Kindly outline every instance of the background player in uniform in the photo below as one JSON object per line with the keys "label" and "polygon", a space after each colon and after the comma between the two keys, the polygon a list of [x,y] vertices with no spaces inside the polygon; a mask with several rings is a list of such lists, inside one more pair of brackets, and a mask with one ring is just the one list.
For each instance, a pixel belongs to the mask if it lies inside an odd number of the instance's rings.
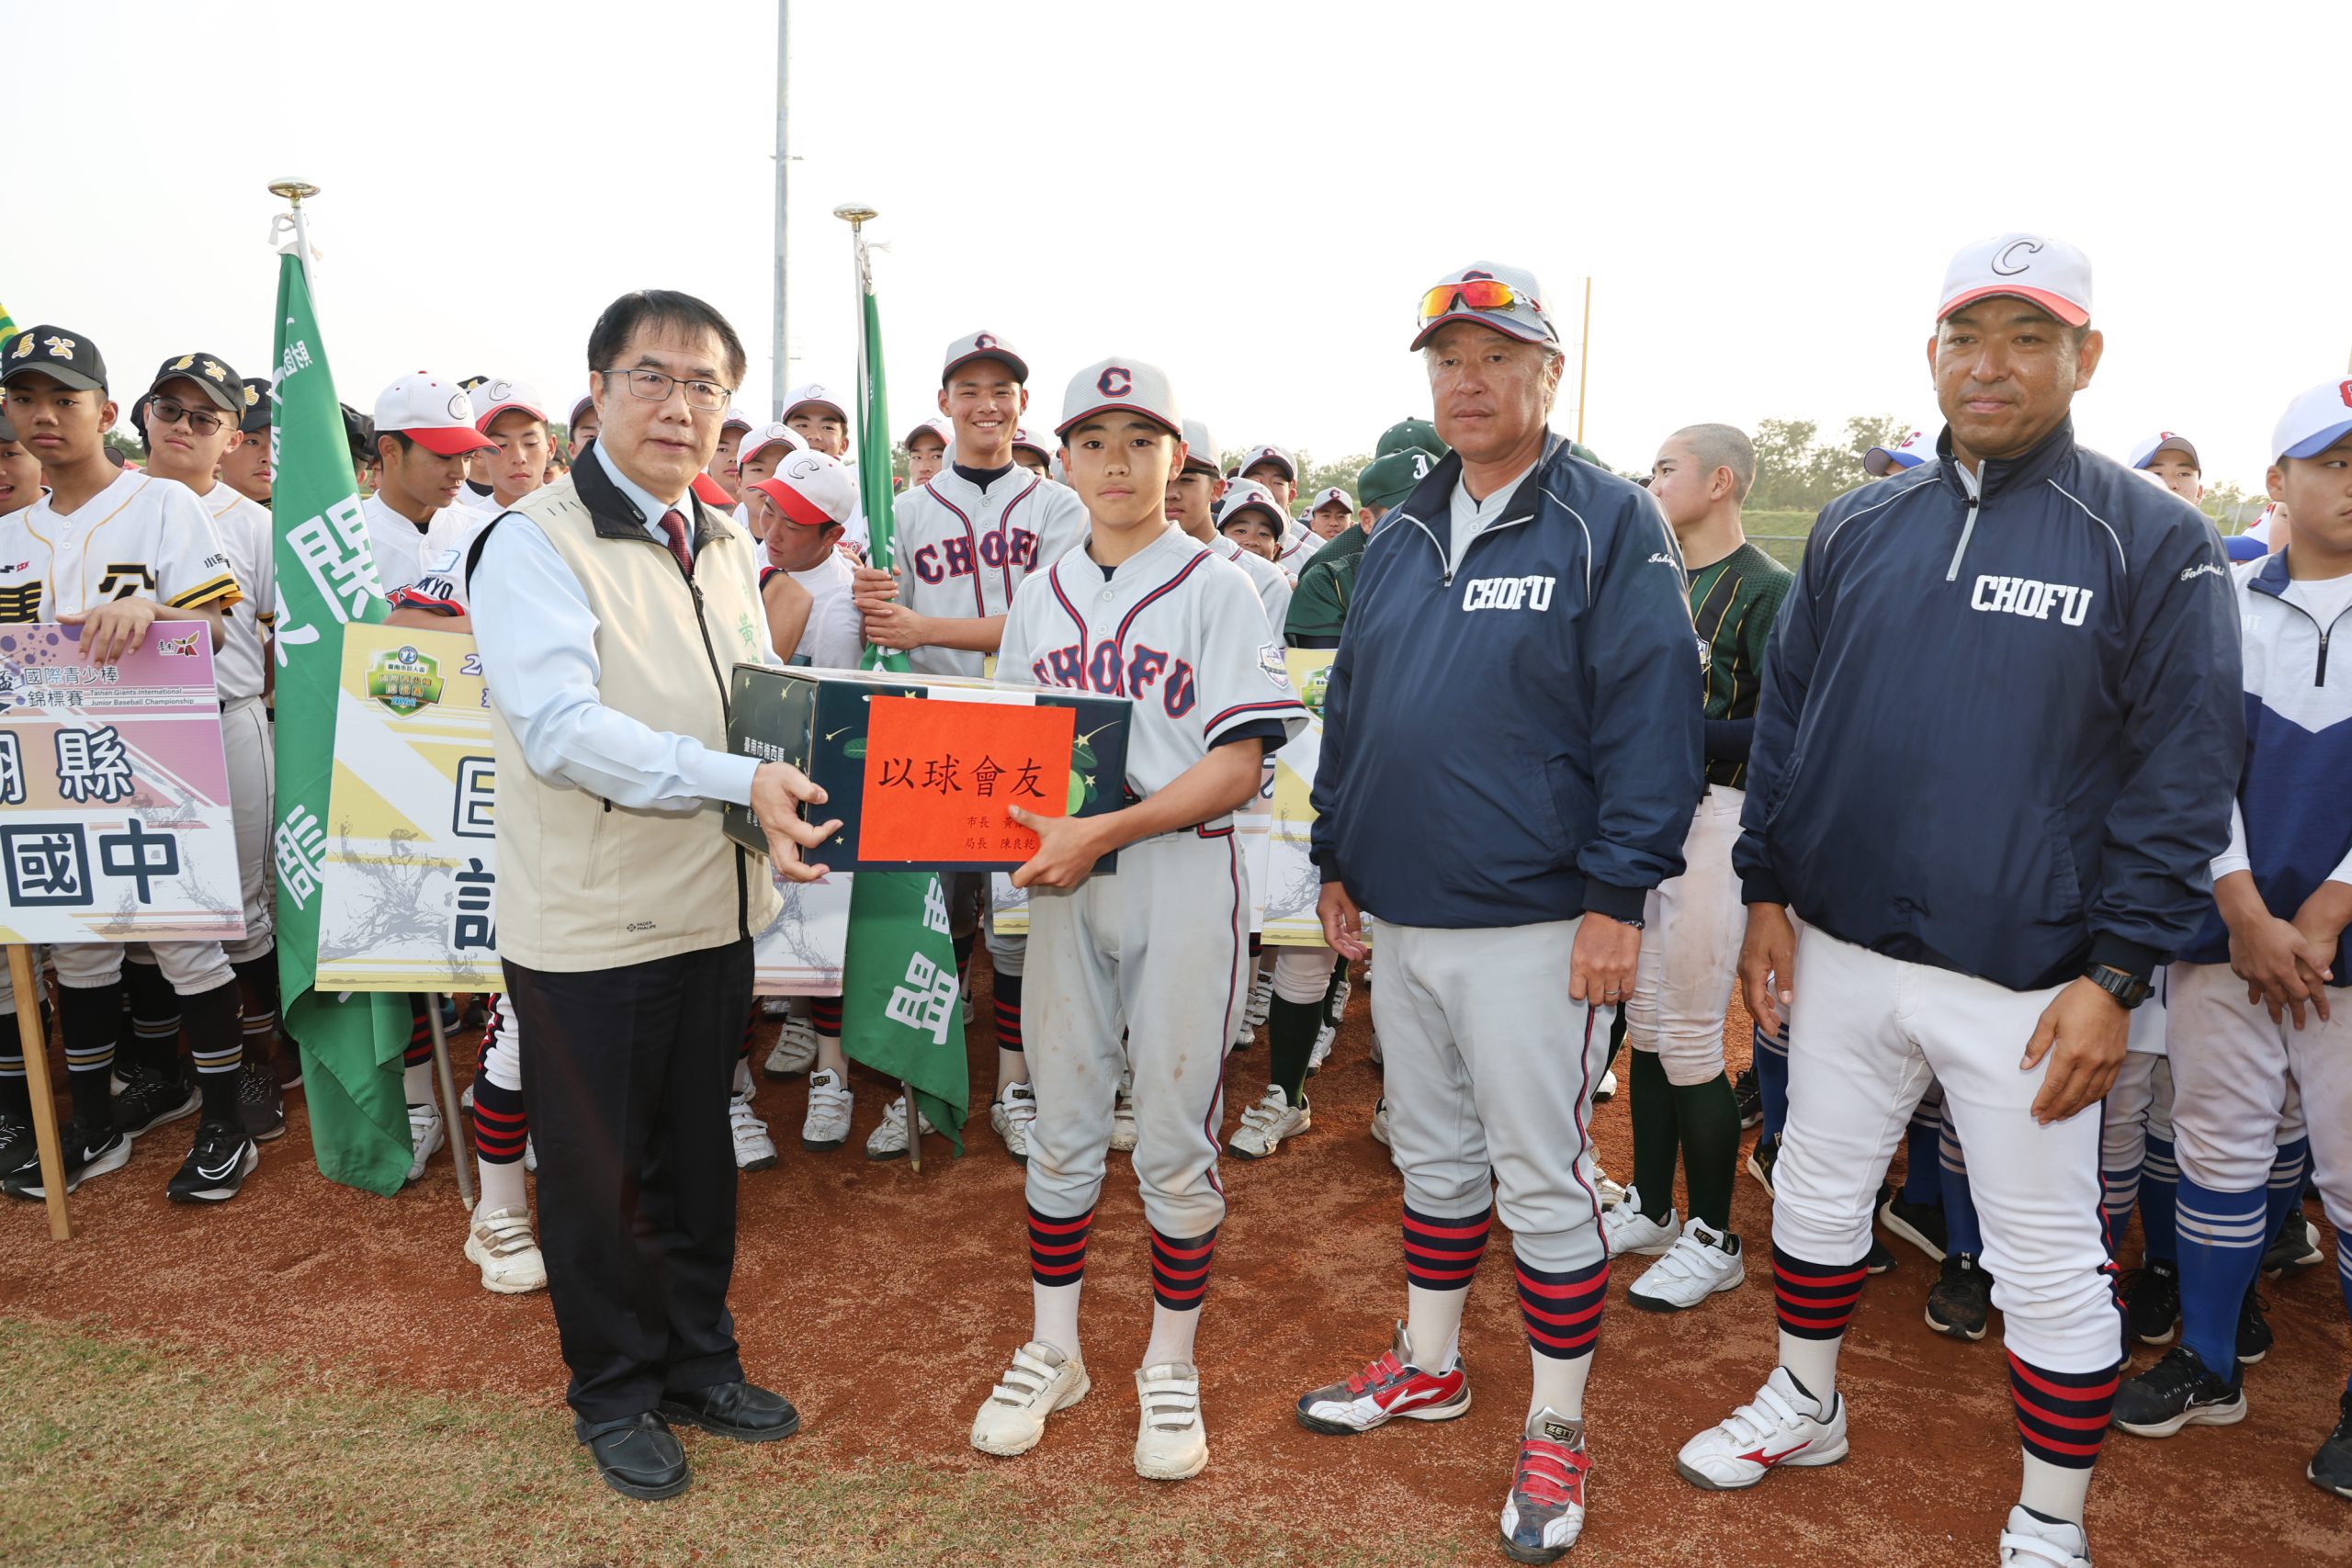
{"label": "background player in uniform", "polygon": [[[866,642],[907,652],[914,671],[978,678],[999,647],[1012,598],[1026,577],[1083,541],[1086,508],[1071,489],[1021,469],[1012,460],[1012,437],[1029,400],[1027,363],[1001,335],[982,331],[952,342],[944,354],[938,407],[954,425],[954,462],[920,489],[910,490],[895,505],[896,555],[893,573],[860,567],[855,588]],[[959,874],[947,890],[967,955],[973,921],[979,923],[990,955],[996,1007],[997,1084],[990,1108],[991,1124],[1015,1159],[1027,1158],[1027,1133],[1035,1104],[1023,1054],[1023,939],[998,933],[988,919],[985,878]],[[877,1134],[888,1153],[891,1122],[887,1117]],[[903,1096],[892,1106],[903,1138]]]}
{"label": "background player in uniform", "polygon": [[[1689,577],[1688,603],[1705,657],[1705,790],[1683,845],[1685,870],[1649,895],[1637,985],[1627,1010],[1634,1153],[1634,1182],[1603,1222],[1611,1254],[1662,1254],[1630,1288],[1629,1302],[1652,1310],[1681,1310],[1741,1283],[1747,1277],[1739,1238],[1730,1231],[1730,1201],[1738,1155],[1739,1111],[1724,1064],[1724,1020],[1736,971],[1743,919],[1732,863],[1770,627],[1792,580],[1788,570],[1745,539],[1740,507],[1756,477],[1755,449],[1745,433],[1724,424],[1697,424],[1669,435],[1654,460],[1650,490],[1678,538]],[[1691,1202],[1689,1219],[1678,1231],[1671,1199],[1678,1148]]]}
{"label": "background player in uniform", "polygon": [[[102,439],[118,416],[99,349],[71,329],[40,324],[0,343],[0,403],[21,440],[41,460],[48,494],[0,520],[0,558],[16,569],[0,594],[0,622],[78,625],[82,658],[92,665],[108,665],[142,646],[159,620],[205,627],[218,654],[225,613],[240,599],[239,585],[202,502],[185,485],[114,465]],[[174,1201],[219,1202],[233,1197],[259,1160],[237,1112],[243,1021],[236,976],[218,942],[158,942],[151,951],[180,999],[202,1107],[191,1151],[165,1189]],[[52,947],[73,1115],[61,1134],[66,1190],[127,1163],[133,1139],[116,1125],[109,1083],[125,1009],[121,943],[65,943]],[[29,1199],[45,1195],[36,1165],[6,1179],[6,1192]]]}
{"label": "background player in uniform", "polygon": [[1216,531],[1238,548],[1256,556],[1272,567],[1284,540],[1286,521],[1275,499],[1257,481],[1242,479],[1227,482],[1216,513]]}
{"label": "background player in uniform", "polygon": [[476,427],[495,447],[477,457],[474,472],[488,478],[492,491],[478,509],[494,516],[546,483],[552,440],[543,401],[536,389],[526,384],[501,378],[489,378],[469,394],[476,412]]}
{"label": "background player in uniform", "polygon": [[1051,477],[1050,469],[1055,455],[1051,443],[1045,437],[1033,435],[1023,428],[1016,428],[1013,440],[1013,460],[1025,470],[1040,477]]}
{"label": "background player in uniform", "polygon": [[903,445],[909,456],[909,470],[905,488],[910,491],[928,482],[944,466],[948,446],[953,434],[953,427],[945,418],[933,417],[917,425],[904,436]]}
{"label": "background player in uniform", "polygon": [[2171,431],[2162,431],[2136,445],[2132,451],[2130,467],[2154,475],[2166,488],[2194,505],[2203,499],[2201,462],[2192,441]]}
{"label": "background player in uniform", "polygon": [[725,506],[731,507],[740,502],[739,474],[737,454],[741,443],[754,427],[754,422],[740,409],[730,407],[723,423],[718,445],[705,472],[725,494]]}
{"label": "background player in uniform", "polygon": [[[2213,863],[2215,907],[2172,971],[2170,1050],[2176,1089],[2182,1340],[2152,1370],[2125,1382],[2115,1402],[2115,1425],[2141,1436],[2167,1437],[2192,1424],[2231,1424],[2245,1416],[2239,1358],[2240,1311],[2284,1207],[2300,1207],[2300,1179],[2283,1195],[2271,1186],[2275,1125],[2299,1089],[2320,1188],[2337,1235],[2338,1276],[2352,1304],[2352,793],[2345,790],[2342,736],[2352,731],[2352,672],[2325,658],[2330,635],[2352,623],[2352,380],[2329,380],[2298,396],[2277,425],[2268,490],[2295,517],[2293,536],[2283,552],[2238,569],[2234,584],[2245,637],[2248,739],[2233,795],[2231,845]],[[2352,1499],[2352,1384],[2346,1384],[2339,1421],[2306,1468],[2320,1487]]]}
{"label": "background player in uniform", "polygon": [[[1424,352],[1439,430],[1453,447],[1365,547],[1349,626],[1327,684],[1313,839],[1326,940],[1345,957],[1363,958],[1360,908],[1378,912],[1380,957],[1372,1010],[1385,1047],[1392,1152],[1403,1177],[1407,1312],[1390,1348],[1355,1376],[1300,1396],[1298,1419],[1317,1432],[1360,1433],[1396,1416],[1449,1420],[1470,1403],[1458,1342],[1464,1299],[1498,1207],[1512,1235],[1513,1271],[1532,1365],[1526,1423],[1499,1523],[1503,1550],[1519,1562],[1550,1562],[1572,1547],[1584,1520],[1585,1390],[1609,1279],[1588,1133],[1606,1043],[1600,1021],[1633,991],[1647,890],[1676,874],[1702,785],[1702,676],[1673,535],[1640,489],[1574,457],[1546,427],[1564,365],[1558,334],[1531,273],[1485,262],[1444,277],[1421,298],[1412,347]],[[1399,824],[1441,821],[1460,830],[1441,853]]]}
{"label": "background player in uniform", "polygon": [[[1781,1362],[1750,1403],[1682,1446],[1677,1472],[1710,1490],[1754,1486],[1775,1466],[1831,1464],[1847,1452],[1847,1413],[1835,1389],[1839,1346],[1860,1289],[1872,1193],[1930,1073],[1965,1145],[2005,1333],[2024,1466],[2020,1495],[1998,1540],[2004,1564],[2085,1568],[2084,1501],[2114,1393],[2122,1328],[2099,1222],[2098,1116],[2154,964],[2192,935],[2210,892],[2207,864],[2226,840],[2228,785],[2243,735],[2236,638],[2218,539],[2202,517],[2074,441],[2069,408],[2100,362],[2086,257],[2051,236],[2010,233],[1965,247],[1949,265],[1928,352],[1947,426],[1935,461],[1833,501],[1815,527],[1775,635],[1750,760],[1749,798],[1736,856],[1750,912],[1740,967],[1750,1012],[1769,1030],[1792,1007],[1790,1118],[1775,1175],[1773,1236]],[[1890,778],[1929,782],[1933,810],[1886,786]]]}
{"label": "background player in uniform", "polygon": [[1263,557],[1242,550],[1217,532],[1215,525],[1216,502],[1227,486],[1216,470],[1214,439],[1204,421],[1186,419],[1184,432],[1186,453],[1181,472],[1170,479],[1164,505],[1164,515],[1195,539],[1242,569],[1250,576],[1260,595],[1271,626],[1279,629],[1286,614],[1292,589],[1289,579]]}
{"label": "background player in uniform", "polygon": [[583,396],[576,401],[567,423],[567,445],[571,457],[575,462],[584,447],[595,439],[599,422],[599,416],[592,396]]}
{"label": "background player in uniform", "polygon": [[247,378],[243,384],[246,396],[238,428],[245,439],[228,449],[220,465],[220,480],[266,509],[270,505],[274,477],[270,449],[272,385],[266,378]]}
{"label": "background player in uniform", "polygon": [[[1133,698],[1126,784],[1136,803],[1095,818],[1039,818],[1015,807],[1012,819],[1039,833],[1040,847],[1013,880],[1031,890],[1032,963],[1039,981],[1031,1025],[1039,1098],[1026,1178],[1034,1304],[1033,1332],[976,1416],[970,1440],[985,1453],[1018,1455],[1040,1441],[1047,1416],[1078,1402],[1090,1388],[1078,1335],[1079,1300],[1090,1227],[1103,1178],[1121,1066],[1132,1070],[1138,1140],[1133,1157],[1150,1232],[1155,1304],[1150,1336],[1136,1382],[1141,1410],[1134,1465],[1145,1478],[1180,1481],[1200,1472],[1208,1458],[1193,1343],[1226,1202],[1215,1171],[1222,1111],[1221,1064],[1240,1003],[1250,894],[1230,815],[1258,789],[1263,754],[1306,723],[1248,579],[1164,517],[1166,486],[1182,465],[1182,417],[1164,373],[1138,359],[1111,358],[1078,373],[1063,400],[1064,461],[1091,519],[1090,536],[1023,581],[1004,626],[1004,677]],[[1116,873],[1094,874],[1099,859],[1116,850]]]}
{"label": "background player in uniform", "polygon": [[1339,487],[1328,487],[1317,493],[1309,513],[1309,528],[1320,541],[1329,542],[1358,521],[1358,510],[1354,499]]}

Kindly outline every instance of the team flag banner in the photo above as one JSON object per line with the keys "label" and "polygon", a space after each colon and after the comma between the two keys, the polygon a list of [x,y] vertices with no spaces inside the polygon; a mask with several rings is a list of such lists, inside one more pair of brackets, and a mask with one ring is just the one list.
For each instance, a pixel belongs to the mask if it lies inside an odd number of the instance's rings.
{"label": "team flag banner", "polygon": [[413,1157],[401,1080],[401,1061],[411,1028],[405,998],[364,993],[339,998],[315,990],[344,633],[347,626],[380,623],[388,608],[371,552],[337,397],[300,255],[281,256],[272,396],[273,525],[277,592],[275,713],[277,942],[285,1026],[302,1050],[306,1102],[317,1165],[329,1179],[390,1197],[401,1189]]}
{"label": "team flag banner", "polygon": [[[496,946],[495,765],[486,693],[473,637],[456,633],[355,624],[345,631],[316,982],[329,990],[492,993],[505,988]],[[845,873],[806,886],[779,880],[785,909],[755,941],[755,990],[760,996],[839,993],[853,879]]]}
{"label": "team flag banner", "polygon": [[1311,859],[1311,833],[1317,817],[1311,803],[1323,730],[1322,705],[1335,651],[1292,649],[1285,653],[1289,677],[1309,712],[1307,726],[1272,756],[1272,785],[1262,862],[1265,871],[1257,899],[1262,909],[1262,942],[1272,946],[1326,946],[1317,909],[1322,877]]}
{"label": "team flag banner", "polygon": [[[970,1100],[957,975],[944,890],[936,873],[865,873],[855,875],[842,987],[842,1046],[846,1055],[908,1084],[919,1108],[961,1155],[961,1131]],[[868,254],[861,239],[856,254],[860,306],[858,478],[873,565],[887,571],[894,559],[892,432],[888,419],[877,305]],[[863,667],[905,672],[910,668],[905,654],[867,646]]]}
{"label": "team flag banner", "polygon": [[244,934],[237,855],[208,628],[185,622],[158,621],[139,650],[103,669],[83,661],[76,628],[36,623],[0,629],[0,846],[7,898],[0,941],[11,944],[235,940]]}

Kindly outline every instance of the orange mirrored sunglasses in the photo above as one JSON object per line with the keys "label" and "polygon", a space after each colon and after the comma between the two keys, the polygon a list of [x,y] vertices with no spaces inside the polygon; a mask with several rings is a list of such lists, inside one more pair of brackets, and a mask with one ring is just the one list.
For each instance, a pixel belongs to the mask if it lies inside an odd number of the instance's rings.
{"label": "orange mirrored sunglasses", "polygon": [[1486,311],[1508,310],[1523,299],[1530,309],[1540,313],[1543,307],[1531,296],[1521,297],[1511,286],[1497,278],[1476,278],[1444,283],[1431,288],[1420,299],[1418,321],[1423,326],[1457,310]]}

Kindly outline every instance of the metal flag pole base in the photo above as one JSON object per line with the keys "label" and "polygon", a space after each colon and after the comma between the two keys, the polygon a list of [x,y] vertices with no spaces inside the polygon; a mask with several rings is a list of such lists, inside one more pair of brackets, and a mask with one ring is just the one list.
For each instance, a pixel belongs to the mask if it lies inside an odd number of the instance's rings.
{"label": "metal flag pole base", "polygon": [[470,1167],[469,1146],[461,1130],[460,1104],[454,1081],[441,1011],[442,994],[427,993],[426,999],[435,1072],[458,1190],[470,1216],[477,1201]]}
{"label": "metal flag pole base", "polygon": [[55,1241],[71,1240],[72,1231],[67,1209],[61,1140],[48,1065],[47,1042],[41,1021],[42,995],[30,947],[19,943],[8,946],[8,964],[17,1008],[17,1018],[51,1235]]}

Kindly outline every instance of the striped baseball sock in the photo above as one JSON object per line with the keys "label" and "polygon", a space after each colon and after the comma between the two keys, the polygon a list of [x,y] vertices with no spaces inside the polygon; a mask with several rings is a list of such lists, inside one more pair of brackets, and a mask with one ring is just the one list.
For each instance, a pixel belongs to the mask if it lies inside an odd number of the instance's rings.
{"label": "striped baseball sock", "polygon": [[1172,1312],[1193,1312],[1198,1308],[1205,1293],[1214,1261],[1217,1227],[1199,1236],[1173,1237],[1149,1226],[1151,1266],[1155,1304]]}
{"label": "striped baseball sock", "polygon": [[2298,1224],[2301,1223],[2302,1194],[2310,1167],[2310,1142],[2306,1136],[2277,1146],[2268,1182],[2266,1207],[2266,1247],[2281,1235],[2290,1217]]}
{"label": "striped baseball sock", "polygon": [[1034,1283],[1047,1287],[1074,1286],[1081,1281],[1094,1210],[1091,1208],[1083,1214],[1073,1218],[1057,1218],[1040,1213],[1032,1206],[1027,1209],[1029,1246]]}
{"label": "striped baseball sock", "polygon": [[1789,1071],[1786,1029],[1777,1035],[1767,1035],[1760,1025],[1754,1025],[1752,1036],[1752,1062],[1758,1076],[1762,1114],[1759,1139],[1774,1139],[1779,1136],[1787,1118]]}
{"label": "striped baseball sock", "polygon": [[2173,1140],[2155,1136],[2152,1132],[2147,1139],[2139,1179],[2138,1200],[2143,1235],[2143,1249],[2145,1261],[2175,1263],[2178,1255],[2177,1204],[2180,1178]]}
{"label": "striped baseball sock", "polygon": [[130,1018],[129,1043],[119,1053],[124,1065],[137,1064],[168,1078],[178,1077],[179,1037],[182,1025],[180,1002],[157,964],[126,959],[121,969]]}
{"label": "striped baseball sock", "polygon": [[527,1117],[521,1089],[505,1088],[479,1074],[473,1081],[472,1129],[477,1155],[485,1165],[511,1165],[522,1161],[527,1134]]}
{"label": "striped baseball sock", "polygon": [[403,1055],[403,1090],[405,1101],[412,1104],[424,1104],[432,1100],[431,1077],[433,1055],[428,1007],[433,1005],[433,998],[423,993],[411,993],[412,1026],[411,1036]]}
{"label": "striped baseball sock", "polygon": [[997,1049],[1007,1052],[1022,1053],[1023,1049],[1022,1013],[1023,978],[1021,975],[998,972],[993,978],[993,997]]}
{"label": "striped baseball sock", "polygon": [[1842,1338],[1868,1274],[1863,1260],[1842,1266],[1826,1266],[1801,1260],[1776,1245],[1772,1254],[1780,1364],[1825,1408],[1832,1398]]}
{"label": "striped baseball sock", "polygon": [[1476,1273],[1490,1235],[1493,1214],[1492,1205],[1475,1215],[1449,1220],[1422,1214],[1407,1203],[1401,1207],[1405,1272],[1409,1289],[1441,1292],[1465,1292]]}
{"label": "striped baseball sock", "polygon": [[2245,1297],[2258,1271],[2261,1256],[2274,1232],[2266,1223],[2267,1189],[2233,1194],[2208,1190],[2184,1175],[2177,1185],[2177,1214],[2181,1312],[2181,1342],[2194,1351],[2209,1371],[2226,1379],[2234,1375],[2237,1328]]}
{"label": "striped baseball sock", "polygon": [[809,1001],[811,1028],[820,1037],[839,1041],[842,1028],[842,1002],[840,995],[810,997]]}
{"label": "striped baseball sock", "polygon": [[2023,1454],[2022,1506],[2046,1518],[2080,1524],[2091,1471],[2098,1459],[2120,1378],[2116,1368],[2090,1373],[2062,1373],[2032,1366],[2012,1353],[2008,1357],[2010,1382]]}
{"label": "striped baseball sock", "polygon": [[1939,1153],[1945,1120],[1940,1101],[1931,1106],[1923,1100],[1913,1114],[1906,1132],[1906,1167],[1901,1197],[1909,1203],[1934,1205],[1941,1203],[1942,1185]]}
{"label": "striped baseball sock", "polygon": [[1956,1133],[1946,1117],[1944,1130],[1939,1147],[1939,1185],[1946,1226],[1948,1256],[1963,1254],[1981,1258],[1984,1243],[1978,1213],[1973,1199],[1964,1156]]}
{"label": "striped baseball sock", "polygon": [[58,988],[58,1003],[74,1117],[100,1132],[111,1126],[112,1110],[110,1078],[124,1013],[124,987],[119,980],[96,987],[85,988],[61,983]]}
{"label": "striped baseball sock", "polygon": [[[1610,1265],[1605,1258],[1583,1268],[1559,1272],[1537,1269],[1514,1254],[1514,1270],[1522,1321],[1532,1351],[1536,1356],[1563,1360],[1588,1358],[1595,1346],[1604,1311]],[[1560,1414],[1573,1416],[1578,1413],[1564,1410]]]}
{"label": "striped baseball sock", "polygon": [[204,1122],[238,1122],[237,1078],[243,1054],[242,993],[234,977],[206,992],[180,998]]}

